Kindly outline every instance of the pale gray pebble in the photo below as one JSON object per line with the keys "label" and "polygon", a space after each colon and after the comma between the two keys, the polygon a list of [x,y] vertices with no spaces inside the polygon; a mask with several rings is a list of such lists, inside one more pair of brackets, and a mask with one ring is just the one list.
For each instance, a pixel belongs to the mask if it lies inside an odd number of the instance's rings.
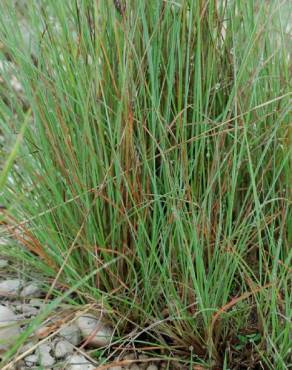
{"label": "pale gray pebble", "polygon": [[18,305],[15,307],[17,311],[21,312],[25,315],[31,315],[29,316],[36,315],[37,315],[39,311],[36,307],[32,306],[29,304],[20,304],[22,305]]}
{"label": "pale gray pebble", "polygon": [[0,269],[4,268],[8,266],[8,261],[3,259],[0,259]]}
{"label": "pale gray pebble", "polygon": [[30,355],[24,358],[25,365],[29,367],[35,366],[38,362],[38,356],[34,354],[32,355]]}
{"label": "pale gray pebble", "polygon": [[149,360],[149,356],[142,354],[140,354],[139,357],[140,360]]}
{"label": "pale gray pebble", "polygon": [[55,361],[54,357],[51,354],[52,349],[51,345],[47,344],[43,344],[39,346],[36,351],[36,354],[39,358],[39,362],[41,366],[48,367],[54,365]]}
{"label": "pale gray pebble", "polygon": [[91,370],[95,369],[95,366],[84,357],[85,356],[79,355],[72,355],[69,359],[65,368],[65,370]]}
{"label": "pale gray pebble", "polygon": [[3,305],[0,305],[0,350],[7,350],[11,344],[12,345],[15,341],[16,337],[20,334],[20,331],[19,324],[17,324],[18,318],[13,311],[9,308]]}
{"label": "pale gray pebble", "polygon": [[60,336],[65,339],[69,342],[75,346],[76,346],[80,343],[81,339],[81,335],[79,327],[75,324],[74,323],[63,327],[59,332],[59,336]]}
{"label": "pale gray pebble", "polygon": [[84,338],[88,339],[88,343],[94,346],[99,347],[105,346],[109,344],[113,334],[113,330],[102,322],[101,319],[97,318],[91,314],[86,314],[78,318],[76,322]]}
{"label": "pale gray pebble", "polygon": [[22,282],[18,279],[10,279],[0,282],[0,296],[17,296],[22,285]]}
{"label": "pale gray pebble", "polygon": [[36,298],[32,298],[31,300],[30,298],[29,304],[34,307],[38,307],[38,308],[42,307],[44,303],[42,299]]}
{"label": "pale gray pebble", "polygon": [[32,347],[36,344],[32,342],[28,342],[26,343],[20,348],[19,353],[21,353],[21,354],[27,351],[32,348]]}
{"label": "pale gray pebble", "polygon": [[144,354],[140,354],[138,357],[140,358],[138,359],[142,361],[140,363],[139,361],[139,366],[140,370],[146,370],[147,366],[149,366],[149,356],[148,356]]}
{"label": "pale gray pebble", "polygon": [[32,297],[39,298],[42,294],[42,293],[41,289],[39,285],[35,283],[31,283],[27,285],[21,290],[20,296],[24,298],[28,297]]}
{"label": "pale gray pebble", "polygon": [[108,370],[122,370],[122,367],[120,366],[112,366],[114,367],[109,367]]}
{"label": "pale gray pebble", "polygon": [[136,364],[134,364],[130,366],[130,370],[140,370],[141,368]]}
{"label": "pale gray pebble", "polygon": [[50,342],[48,342],[40,344],[37,348],[37,351],[40,353],[46,352],[50,352],[52,350],[52,346]]}
{"label": "pale gray pebble", "polygon": [[65,357],[69,354],[72,354],[74,350],[74,346],[68,341],[64,340],[61,340],[56,343],[54,351],[55,355],[55,356],[57,359]]}
{"label": "pale gray pebble", "polygon": [[136,358],[136,357],[135,353],[128,353],[130,354],[126,354],[123,358],[125,360],[135,360]]}
{"label": "pale gray pebble", "polygon": [[54,357],[53,357],[48,353],[44,353],[40,358],[40,365],[44,367],[50,367],[55,364],[55,360]]}
{"label": "pale gray pebble", "polygon": [[147,369],[148,370],[158,370],[158,369],[157,365],[152,364],[148,366]]}

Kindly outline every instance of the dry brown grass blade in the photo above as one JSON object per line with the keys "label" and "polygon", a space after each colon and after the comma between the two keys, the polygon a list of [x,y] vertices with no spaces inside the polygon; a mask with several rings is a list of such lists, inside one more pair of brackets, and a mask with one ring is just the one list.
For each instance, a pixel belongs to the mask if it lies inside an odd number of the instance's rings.
{"label": "dry brown grass blade", "polygon": [[120,1],[122,0],[113,0],[114,5],[117,11],[122,15],[124,15],[126,8],[125,4]]}
{"label": "dry brown grass blade", "polygon": [[7,214],[5,216],[8,221],[5,221],[5,228],[9,229],[13,238],[17,240],[31,252],[35,254],[41,258],[47,265],[55,271],[57,270],[57,266],[53,260],[48,254],[44,248],[41,244],[31,233],[24,225],[19,225],[15,226],[16,220],[11,216]]}

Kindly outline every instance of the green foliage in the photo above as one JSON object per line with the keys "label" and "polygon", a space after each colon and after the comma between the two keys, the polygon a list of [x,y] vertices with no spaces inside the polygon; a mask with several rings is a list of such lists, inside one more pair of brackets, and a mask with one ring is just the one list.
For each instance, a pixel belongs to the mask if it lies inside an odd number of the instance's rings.
{"label": "green foliage", "polygon": [[[13,206],[9,214],[24,230],[27,249],[21,249],[18,254],[50,276],[71,287],[117,257],[116,261],[84,281],[77,294],[80,303],[102,299],[116,327],[116,335],[123,338],[134,329],[146,333],[147,340],[185,356],[195,363],[201,358],[207,364],[235,368],[233,352],[237,353],[240,345],[250,344],[250,357],[245,359],[247,366],[255,359],[271,369],[285,369],[289,361],[291,337],[291,237],[291,127],[291,55],[286,47],[287,38],[281,16],[282,7],[272,1],[175,1],[139,0],[127,1],[125,11],[120,14],[111,1],[32,1],[18,14],[7,0],[0,3],[0,35],[3,55],[13,61],[23,88],[22,97],[1,87],[0,122],[7,140],[18,130],[26,115],[30,115],[30,122],[2,199]],[[20,27],[22,17],[29,23],[30,40]]]}

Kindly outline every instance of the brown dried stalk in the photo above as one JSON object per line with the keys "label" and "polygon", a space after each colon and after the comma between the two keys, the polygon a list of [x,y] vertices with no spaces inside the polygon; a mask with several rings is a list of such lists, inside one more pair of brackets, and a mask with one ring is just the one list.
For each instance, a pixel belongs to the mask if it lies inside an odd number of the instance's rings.
{"label": "brown dried stalk", "polygon": [[116,10],[122,15],[124,15],[126,7],[125,8],[125,4],[124,4],[119,0],[113,0]]}

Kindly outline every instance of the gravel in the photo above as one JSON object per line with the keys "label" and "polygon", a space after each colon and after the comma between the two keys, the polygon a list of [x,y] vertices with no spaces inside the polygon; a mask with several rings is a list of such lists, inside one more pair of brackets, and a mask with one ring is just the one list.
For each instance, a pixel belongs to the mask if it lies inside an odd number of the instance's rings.
{"label": "gravel", "polygon": [[77,346],[81,341],[81,335],[79,327],[75,324],[72,324],[65,326],[60,330],[59,335],[75,346]]}
{"label": "gravel", "polygon": [[65,340],[60,340],[62,341],[58,341],[55,346],[55,357],[58,359],[65,357],[68,355],[73,353],[74,351],[74,346],[69,342]]}
{"label": "gravel", "polygon": [[18,318],[11,309],[3,305],[0,305],[0,350],[6,350],[15,342],[15,338],[20,334],[19,324],[18,326],[17,323]]}
{"label": "gravel", "polygon": [[0,269],[3,269],[7,267],[8,265],[8,261],[3,259],[0,259]]}
{"label": "gravel", "polygon": [[19,291],[22,285],[21,281],[18,279],[10,279],[8,280],[7,280],[0,282],[0,296],[7,297],[17,296],[19,295]]}
{"label": "gravel", "polygon": [[38,362],[38,356],[34,354],[32,355],[28,355],[30,356],[25,357],[24,362],[26,366],[30,367],[35,366]]}
{"label": "gravel", "polygon": [[15,309],[20,312],[26,317],[36,316],[38,314],[39,310],[36,308],[28,304],[22,304],[15,306]]}
{"label": "gravel", "polygon": [[140,367],[136,364],[134,364],[130,366],[130,370],[140,370]]}
{"label": "gravel", "polygon": [[[70,370],[92,370],[97,367],[89,360],[78,352],[75,352],[75,347],[79,346],[83,338],[91,347],[96,348],[106,346],[111,342],[114,332],[114,330],[102,320],[100,316],[96,316],[91,313],[87,313],[77,318],[76,322],[68,324],[63,324],[58,332],[52,339],[48,339],[45,343],[38,343],[39,339],[44,339],[51,334],[54,327],[53,323],[63,317],[54,316],[44,321],[41,325],[37,327],[34,333],[24,345],[19,349],[19,353],[23,354],[30,350],[29,355],[16,365],[18,370],[30,370],[34,369],[55,370],[59,369]],[[26,280],[14,278],[10,275],[9,279],[0,281],[0,352],[6,351],[9,347],[15,343],[15,339],[25,327],[26,322],[22,320],[33,318],[39,314],[41,309],[45,307],[49,302],[45,303],[40,297],[44,294],[39,283],[34,281],[26,282]],[[109,366],[109,370],[158,370],[157,365],[149,365],[149,357],[142,354],[138,355],[139,360],[135,363],[137,357],[137,353],[128,353],[122,358],[131,362],[126,366]],[[4,259],[0,259],[0,269],[9,266],[8,262]],[[140,363],[138,362],[146,358],[147,362]],[[121,358],[112,359],[114,362]]]}
{"label": "gravel", "polygon": [[86,314],[78,318],[76,322],[80,330],[83,337],[87,340],[89,344],[96,347],[100,347],[105,346],[109,344],[113,335],[113,330],[109,326],[105,325],[102,321],[91,314]]}
{"label": "gravel", "polygon": [[55,364],[55,359],[52,355],[52,348],[50,344],[42,344],[37,348],[36,353],[38,355],[39,359],[39,364],[44,367],[49,367]]}
{"label": "gravel", "polygon": [[20,296],[24,298],[31,297],[39,298],[42,294],[42,291],[39,285],[35,283],[31,283],[27,285],[21,290]]}
{"label": "gravel", "polygon": [[70,357],[65,368],[67,370],[91,370],[95,369],[95,366],[84,357],[85,356],[79,355],[74,355]]}
{"label": "gravel", "polygon": [[147,369],[148,370],[158,370],[158,367],[156,365],[152,364],[148,366]]}

